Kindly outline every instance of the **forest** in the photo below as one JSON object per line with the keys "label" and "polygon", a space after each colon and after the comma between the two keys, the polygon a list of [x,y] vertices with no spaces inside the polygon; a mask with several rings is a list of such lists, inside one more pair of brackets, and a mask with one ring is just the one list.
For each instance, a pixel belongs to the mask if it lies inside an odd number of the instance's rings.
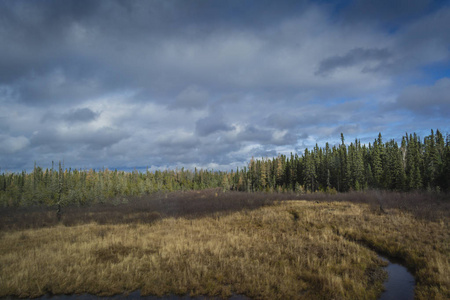
{"label": "forest", "polygon": [[32,172],[3,172],[0,176],[0,206],[9,207],[47,205],[84,205],[107,202],[112,203],[125,201],[123,197],[148,195],[157,192],[200,190],[211,188],[220,188],[224,191],[271,192],[294,192],[298,194],[321,192],[333,194],[340,192],[361,191],[372,189],[402,192],[414,191],[445,192],[450,191],[450,134],[443,135],[439,130],[431,130],[431,134],[422,139],[415,133],[403,135],[400,145],[396,140],[383,141],[381,133],[371,143],[362,145],[359,139],[346,145],[343,133],[340,144],[331,146],[327,142],[323,148],[317,145],[312,149],[305,149],[303,153],[298,153],[270,158],[251,159],[248,165],[228,172],[201,169],[187,170],[183,168],[172,170],[140,172],[136,170],[129,172],[105,169],[98,170],[92,169],[88,170],[65,168],[64,163],[52,164],[51,170],[35,165]]}

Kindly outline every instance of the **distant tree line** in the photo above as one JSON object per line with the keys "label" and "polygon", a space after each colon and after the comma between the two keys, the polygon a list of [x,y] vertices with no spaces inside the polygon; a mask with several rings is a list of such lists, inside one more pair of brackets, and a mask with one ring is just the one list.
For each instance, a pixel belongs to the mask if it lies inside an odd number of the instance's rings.
{"label": "distant tree line", "polygon": [[89,169],[91,170],[65,169],[61,162],[56,168],[52,162],[52,169],[44,169],[35,165],[32,173],[4,173],[0,175],[0,205],[5,206],[52,205],[60,205],[75,204],[82,205],[96,203],[126,201],[125,196],[137,196],[159,192],[169,192],[183,190],[199,190],[220,187],[225,173],[206,170],[189,171],[184,169],[178,170],[153,171],[139,172],[135,170],[131,172],[104,169],[100,170]]}
{"label": "distant tree line", "polygon": [[272,158],[251,159],[248,166],[227,172],[207,170],[189,170],[181,169],[149,172],[107,170],[87,170],[67,169],[60,163],[50,169],[44,169],[35,165],[32,173],[1,173],[0,178],[0,206],[61,205],[73,204],[82,205],[106,202],[119,202],[126,201],[125,196],[136,196],[160,192],[167,192],[185,190],[200,190],[210,188],[220,188],[224,190],[303,193],[320,191],[330,193],[376,189],[403,191],[425,190],[438,192],[443,191],[450,192],[450,134],[444,137],[440,131],[432,132],[422,140],[415,134],[404,134],[400,146],[394,139],[384,143],[380,133],[372,144],[366,145],[357,140],[346,146],[343,134],[341,134],[341,144],[330,147],[328,143],[322,149],[317,145],[312,149],[307,149],[301,154],[282,155]]}
{"label": "distant tree line", "polygon": [[[362,145],[360,141],[356,140],[347,146],[344,141],[344,137],[341,133],[341,143],[332,147],[327,143],[323,149],[317,145],[312,149],[307,149],[300,155],[292,153],[289,157],[282,155],[272,159],[251,160],[249,168],[243,170],[247,175],[247,189],[251,191],[289,191],[314,192],[318,191],[329,192],[339,192],[358,191],[368,189],[378,189],[398,191],[426,190],[433,191],[450,191],[450,134],[445,137],[437,129],[436,133],[432,130],[430,135],[421,140],[415,133],[403,137],[400,145],[394,140],[383,142],[381,133],[372,144]],[[237,178],[232,182],[241,190]]]}

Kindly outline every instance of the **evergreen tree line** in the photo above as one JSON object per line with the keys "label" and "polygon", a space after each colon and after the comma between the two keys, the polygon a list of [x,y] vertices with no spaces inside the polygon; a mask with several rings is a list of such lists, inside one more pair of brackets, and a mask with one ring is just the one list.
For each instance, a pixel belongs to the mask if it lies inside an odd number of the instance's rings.
{"label": "evergreen tree line", "polygon": [[4,173],[0,175],[0,206],[59,205],[75,204],[82,205],[97,203],[126,201],[126,196],[138,196],[160,192],[167,192],[187,190],[199,190],[220,187],[225,173],[206,170],[200,170],[190,171],[183,168],[179,170],[153,171],[139,172],[135,170],[131,172],[104,169],[100,170],[90,169],[91,170],[66,169],[60,162],[57,168],[52,162],[52,169],[44,169],[35,165],[32,173]]}
{"label": "evergreen tree line", "polygon": [[436,133],[432,130],[430,135],[421,140],[416,133],[403,136],[400,146],[394,139],[384,143],[381,134],[370,145],[363,145],[358,139],[346,146],[343,134],[341,134],[341,143],[332,147],[327,143],[322,149],[317,145],[312,149],[306,149],[302,154],[280,155],[274,158],[251,159],[248,166],[227,172],[207,170],[189,170],[181,169],[161,171],[131,172],[104,169],[100,170],[87,170],[67,169],[60,163],[50,169],[44,169],[35,165],[32,172],[4,173],[0,175],[0,206],[59,205],[73,204],[82,205],[97,203],[126,201],[124,196],[137,196],[159,192],[221,188],[225,191],[230,190],[253,192],[257,191],[270,192],[295,192],[300,193],[321,191],[331,193],[377,189],[400,191],[425,190],[450,192],[450,134],[444,137],[437,129]]}
{"label": "evergreen tree line", "polygon": [[[272,159],[251,160],[248,171],[247,189],[253,191],[287,191],[314,192],[318,191],[339,192],[358,191],[368,189],[379,189],[397,191],[427,190],[432,191],[450,191],[450,134],[445,139],[441,132],[432,130],[430,135],[425,137],[422,142],[417,134],[406,134],[402,138],[400,146],[394,139],[384,143],[381,134],[370,145],[362,145],[360,140],[356,140],[349,145],[345,145],[343,133],[341,136],[341,143],[332,147],[327,143],[322,149],[317,145],[312,149],[306,149],[301,155],[295,154],[289,156],[281,155]],[[235,184],[238,179],[234,179]]]}

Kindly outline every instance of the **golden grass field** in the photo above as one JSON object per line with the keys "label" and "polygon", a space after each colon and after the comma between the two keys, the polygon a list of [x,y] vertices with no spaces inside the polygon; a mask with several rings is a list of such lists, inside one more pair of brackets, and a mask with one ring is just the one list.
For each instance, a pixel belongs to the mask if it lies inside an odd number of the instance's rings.
{"label": "golden grass field", "polygon": [[[142,222],[142,216],[131,222],[98,222],[90,220],[69,226],[63,224],[25,229],[1,229],[0,234],[0,296],[14,295],[22,297],[36,297],[47,293],[58,294],[85,293],[101,295],[111,295],[141,290],[142,295],[188,294],[227,297],[233,294],[241,294],[257,299],[375,299],[381,294],[385,277],[383,262],[372,249],[384,254],[402,259],[412,272],[417,282],[415,293],[417,299],[450,299],[450,232],[447,216],[433,219],[421,218],[400,208],[379,208],[371,204],[342,201],[296,201],[276,201],[258,207],[232,211],[213,212],[197,216],[163,216],[151,222]],[[127,211],[127,220],[133,220],[132,212]]]}

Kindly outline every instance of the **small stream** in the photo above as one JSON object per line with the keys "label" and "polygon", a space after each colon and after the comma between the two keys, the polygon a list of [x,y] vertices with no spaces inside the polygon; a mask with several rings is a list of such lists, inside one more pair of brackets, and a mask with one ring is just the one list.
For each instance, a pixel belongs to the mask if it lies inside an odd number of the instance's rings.
{"label": "small stream", "polygon": [[385,258],[386,257],[379,257],[390,264],[385,268],[388,273],[388,279],[384,282],[385,290],[380,297],[379,300],[409,300],[414,299],[414,294],[415,280],[411,273],[403,266],[394,260]]}

